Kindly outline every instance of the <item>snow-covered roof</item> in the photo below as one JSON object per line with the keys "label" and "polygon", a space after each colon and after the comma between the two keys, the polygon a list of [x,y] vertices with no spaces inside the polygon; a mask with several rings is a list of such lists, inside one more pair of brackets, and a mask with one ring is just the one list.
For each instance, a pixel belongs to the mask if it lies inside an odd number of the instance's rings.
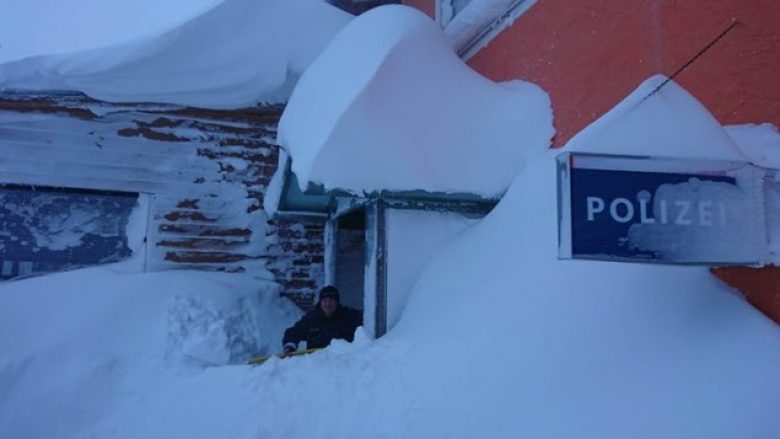
{"label": "snow-covered roof", "polygon": [[97,99],[114,102],[160,102],[211,108],[236,108],[254,105],[259,102],[278,103],[287,99],[298,77],[338,30],[353,17],[321,0],[226,0],[211,10],[159,36],[116,46],[73,54],[34,57],[0,65],[0,89],[77,90]]}
{"label": "snow-covered roof", "polygon": [[0,43],[0,63],[39,55],[68,53],[113,45],[148,36],[157,35],[197,16],[202,14],[225,0],[150,0],[116,1],[94,0],[28,0],[21,2],[10,0],[1,0],[0,5]]}
{"label": "snow-covered roof", "polygon": [[341,189],[356,192],[424,190],[432,192],[469,193],[491,198],[500,196],[523,166],[527,150],[546,150],[554,133],[548,95],[535,85],[521,81],[499,84],[490,81],[473,71],[455,55],[440,28],[429,18],[413,8],[392,5],[376,8],[356,18],[337,35],[301,78],[280,121],[279,140],[292,156],[292,167],[303,190],[311,182],[323,184],[326,189]]}

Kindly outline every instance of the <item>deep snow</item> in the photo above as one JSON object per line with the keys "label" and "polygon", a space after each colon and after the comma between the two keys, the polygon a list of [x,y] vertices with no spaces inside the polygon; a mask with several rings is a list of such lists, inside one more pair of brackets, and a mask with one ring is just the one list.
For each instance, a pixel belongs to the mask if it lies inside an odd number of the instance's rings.
{"label": "deep snow", "polygon": [[[192,273],[122,274],[106,269],[90,269],[0,285],[1,333],[15,335],[0,344],[2,386],[7,395],[0,430],[8,437],[50,437],[54,425],[62,437],[136,438],[140,437],[233,438],[280,437],[502,437],[773,438],[780,427],[774,408],[780,404],[780,381],[775,370],[780,361],[780,328],[713,277],[706,268],[557,260],[554,150],[529,153],[529,165],[519,174],[495,211],[436,253],[410,292],[407,305],[396,326],[384,338],[370,341],[360,329],[354,344],[338,341],[322,352],[286,360],[273,359],[257,368],[240,365],[209,367],[245,359],[250,350],[272,352],[281,328],[295,316],[269,295],[258,301],[255,286],[247,277]],[[270,313],[274,329],[252,325],[252,311]],[[599,144],[599,129],[580,135],[584,144]],[[259,332],[265,342],[239,344],[239,350],[228,340],[249,340]],[[705,157],[710,143],[689,145]],[[230,315],[243,324],[229,325]],[[636,134],[626,131],[624,141]]]}
{"label": "deep snow", "polygon": [[[780,328],[712,276],[706,268],[557,260],[555,152],[491,132],[477,131],[474,138],[493,136],[522,150],[510,151],[525,162],[510,175],[480,175],[507,192],[493,213],[436,251],[409,293],[408,302],[395,327],[383,338],[371,341],[360,329],[353,344],[337,341],[326,350],[307,356],[269,362],[254,368],[239,364],[251,355],[276,351],[282,329],[300,314],[276,297],[275,287],[247,276],[187,272],[139,273],[139,266],[128,263],[0,284],[0,437],[139,438],[375,437],[692,438],[775,438],[780,427],[775,407],[780,406]],[[640,103],[633,98],[663,78],[652,78],[612,112],[575,137],[566,149],[588,151],[668,155],[667,145],[680,145],[688,159],[743,155],[700,103],[673,85]],[[497,85],[486,84],[483,105],[472,109],[475,118],[508,102],[488,91]],[[430,151],[446,155],[444,125],[432,125]],[[373,128],[381,140],[398,121],[389,117]],[[326,101],[352,102],[337,89],[321,90]],[[336,158],[350,162],[346,170],[365,170],[352,154],[339,154]],[[410,102],[405,108],[424,121],[427,107]],[[372,111],[384,101],[365,100],[361,107]],[[394,8],[382,8],[391,24],[398,18]],[[767,146],[754,155],[779,156]],[[750,133],[738,143],[759,145]],[[389,153],[404,145],[387,143]],[[427,77],[429,81],[447,82],[447,78]]]}
{"label": "deep snow", "polygon": [[76,90],[100,100],[112,102],[154,102],[212,108],[235,108],[251,106],[261,103],[280,103],[286,101],[297,79],[333,36],[353,17],[321,0],[225,0],[213,8],[194,18],[159,35],[148,36],[118,45],[71,54],[37,56],[0,65],[0,89]]}
{"label": "deep snow", "polygon": [[[198,378],[214,366],[243,363],[252,356],[276,352],[283,329],[302,313],[290,303],[279,298],[277,285],[243,276],[182,270],[156,273],[142,273],[136,259],[117,264],[1,283],[0,285],[0,365],[0,436],[10,438],[78,437],[81,432],[106,418],[124,412],[119,408],[126,404],[150,405],[147,399],[159,386]],[[161,399],[162,412],[170,412],[174,407]],[[173,431],[168,437],[177,437],[180,433]]]}
{"label": "deep snow", "polygon": [[423,190],[431,192],[469,193],[488,198],[498,198],[505,192],[514,177],[525,165],[525,153],[547,148],[554,133],[549,97],[537,85],[522,81],[494,83],[468,68],[453,52],[441,30],[423,13],[408,7],[391,5],[373,9],[349,23],[332,41],[300,79],[279,124],[279,141],[293,158],[292,167],[303,190],[312,182],[357,193],[385,190]]}
{"label": "deep snow", "polygon": [[43,54],[56,54],[109,46],[162,32],[211,8],[223,0],[153,0],[116,1],[94,0],[27,0],[23,2],[16,0],[0,0],[0,63]]}

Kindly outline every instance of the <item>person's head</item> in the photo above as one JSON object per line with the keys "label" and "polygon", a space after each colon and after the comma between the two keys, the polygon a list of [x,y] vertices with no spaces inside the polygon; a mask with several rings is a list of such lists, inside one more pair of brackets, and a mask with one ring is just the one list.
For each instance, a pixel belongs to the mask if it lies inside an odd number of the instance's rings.
{"label": "person's head", "polygon": [[331,317],[338,309],[340,304],[339,295],[339,291],[334,287],[329,285],[324,287],[320,290],[319,297],[319,307],[327,317]]}

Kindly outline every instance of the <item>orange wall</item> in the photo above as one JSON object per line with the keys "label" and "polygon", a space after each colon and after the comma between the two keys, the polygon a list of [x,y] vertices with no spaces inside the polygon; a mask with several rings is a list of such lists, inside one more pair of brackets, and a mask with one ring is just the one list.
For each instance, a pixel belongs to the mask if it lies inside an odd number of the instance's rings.
{"label": "orange wall", "polygon": [[[539,0],[536,4],[474,56],[469,63],[475,70],[496,81],[520,78],[540,84],[551,96],[558,133],[554,146],[562,146],[570,138],[621,100],[646,78],[655,73],[670,75],[695,55],[736,19],[738,25],[675,79],[702,102],[724,124],[770,122],[780,126],[780,20],[780,0],[594,0],[582,1],[560,0]],[[405,0],[404,4],[418,8],[433,17],[435,0]]]}
{"label": "orange wall", "polygon": [[[656,73],[671,74],[693,57],[736,19],[738,25],[674,79],[695,96],[724,124],[771,122],[780,127],[780,0],[540,0],[530,9],[468,61],[474,69],[493,80],[500,81],[520,78],[539,84],[550,94],[557,133],[553,146],[562,146],[574,135],[618,103],[645,79]],[[741,290],[753,304],[780,323],[780,268],[771,267],[763,269],[717,269],[715,274],[730,285]],[[435,0],[404,1],[432,15]]]}
{"label": "orange wall", "polygon": [[424,12],[432,18],[435,19],[435,0],[403,0],[402,3],[409,6],[414,7]]}
{"label": "orange wall", "polygon": [[[558,147],[620,101],[643,80],[655,73],[671,74],[693,57],[736,19],[738,25],[674,79],[695,96],[724,124],[770,122],[780,125],[780,0],[656,0],[652,1],[594,0],[575,2],[564,0],[540,0],[531,9],[469,61],[472,67],[494,80],[521,78],[540,84],[551,96],[557,133],[554,143]],[[780,323],[780,268],[770,267],[762,269],[718,269],[713,272],[730,285],[742,291],[750,302]]]}
{"label": "orange wall", "polygon": [[469,61],[472,67],[495,81],[521,78],[537,83],[550,93],[553,104],[557,134],[554,145],[561,146],[571,137],[621,100],[643,80],[656,72],[670,75],[737,19],[739,24],[706,53],[679,75],[675,80],[704,103],[723,124],[770,121],[780,126],[780,58],[776,49],[780,39],[780,2],[773,0],[656,0],[652,1],[600,0],[577,2],[566,0],[539,0],[531,9]]}

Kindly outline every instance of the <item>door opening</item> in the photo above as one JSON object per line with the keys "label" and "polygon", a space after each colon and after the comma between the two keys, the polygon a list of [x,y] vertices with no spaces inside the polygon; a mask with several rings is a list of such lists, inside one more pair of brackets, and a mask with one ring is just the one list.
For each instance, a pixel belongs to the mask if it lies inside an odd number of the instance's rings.
{"label": "door opening", "polygon": [[365,209],[359,208],[338,218],[336,240],[335,286],[339,289],[342,304],[352,308],[362,310],[364,302],[363,298],[366,255],[366,232]]}

